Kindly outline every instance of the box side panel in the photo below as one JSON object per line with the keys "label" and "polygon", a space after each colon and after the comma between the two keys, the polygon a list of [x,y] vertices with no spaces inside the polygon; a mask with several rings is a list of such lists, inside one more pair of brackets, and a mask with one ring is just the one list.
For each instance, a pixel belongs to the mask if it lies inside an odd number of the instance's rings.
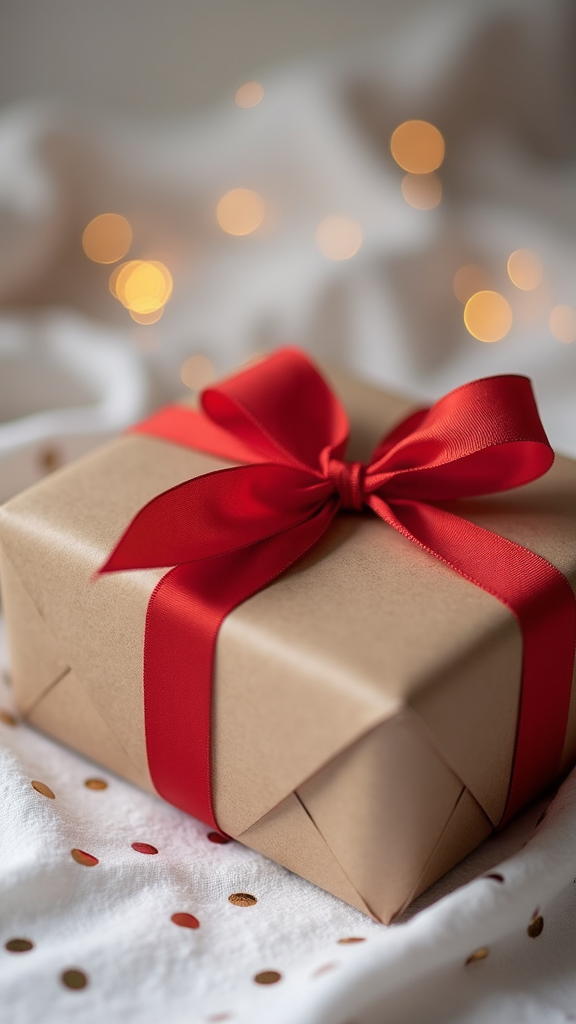
{"label": "box side panel", "polygon": [[299,875],[316,884],[370,916],[374,916],[344,871],[296,795],[292,794],[237,838],[245,845],[267,856]]}
{"label": "box side panel", "polygon": [[408,710],[379,726],[339,756],[298,789],[298,795],[336,858],[367,904],[382,921],[390,921],[411,895],[447,823],[462,792],[462,783],[438,756],[432,746],[426,742],[420,728]]}

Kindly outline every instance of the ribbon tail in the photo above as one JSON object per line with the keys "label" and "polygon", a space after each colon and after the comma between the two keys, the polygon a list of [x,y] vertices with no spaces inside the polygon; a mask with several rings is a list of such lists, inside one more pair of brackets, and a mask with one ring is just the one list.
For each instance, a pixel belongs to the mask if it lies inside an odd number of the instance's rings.
{"label": "ribbon tail", "polygon": [[225,617],[237,606],[264,587],[296,561],[317,542],[328,527],[338,508],[337,501],[327,503],[306,521],[247,547],[198,562],[183,564],[171,570],[159,582],[148,604],[144,648],[144,692],[146,740],[150,773],[158,793],[170,802],[217,829],[211,791],[211,721],[213,669],[218,632]]}
{"label": "ribbon tail", "polygon": [[543,558],[513,542],[434,505],[403,500],[388,503],[374,494],[370,500],[371,507],[382,519],[409,539],[506,605],[518,620],[523,640],[523,657],[521,693],[513,771],[501,826],[557,778],[560,768],[570,702],[576,643],[576,600],[570,584],[563,574]]}

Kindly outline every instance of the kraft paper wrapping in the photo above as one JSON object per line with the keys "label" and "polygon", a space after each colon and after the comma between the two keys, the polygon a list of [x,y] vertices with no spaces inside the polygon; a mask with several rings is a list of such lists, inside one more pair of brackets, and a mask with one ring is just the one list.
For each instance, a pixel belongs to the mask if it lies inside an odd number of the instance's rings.
{"label": "kraft paper wrapping", "polygon": [[[237,608],[223,623],[217,644],[213,736],[213,777],[216,817],[224,831],[384,922],[392,920],[421,892],[485,838],[502,815],[511,770],[520,690],[521,636],[514,617],[499,603],[368,513],[339,515],[321,543],[282,577]],[[146,605],[162,571],[140,570],[91,579],[134,514],[153,496],[173,485],[229,463],[155,439],[135,435],[120,438],[57,472],[0,509],[0,565],[16,695],[23,715],[34,725],[153,793],[147,764],[143,717],[142,653]],[[550,560],[576,585],[576,463],[559,456],[551,471],[540,480],[506,494],[450,506],[473,521],[526,546]],[[366,459],[376,441],[414,405],[329,370],[326,374],[348,410],[352,426],[351,459]],[[576,700],[572,698],[563,762],[567,767],[576,756]]]}

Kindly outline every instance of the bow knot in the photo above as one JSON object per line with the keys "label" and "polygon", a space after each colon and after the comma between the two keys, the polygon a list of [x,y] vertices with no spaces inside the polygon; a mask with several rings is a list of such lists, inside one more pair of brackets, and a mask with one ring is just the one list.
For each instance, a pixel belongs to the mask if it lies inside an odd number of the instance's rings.
{"label": "bow knot", "polygon": [[341,507],[348,511],[360,511],[364,503],[364,479],[366,468],[362,462],[348,462],[338,459],[330,459],[327,469],[327,476],[333,482],[341,500]]}

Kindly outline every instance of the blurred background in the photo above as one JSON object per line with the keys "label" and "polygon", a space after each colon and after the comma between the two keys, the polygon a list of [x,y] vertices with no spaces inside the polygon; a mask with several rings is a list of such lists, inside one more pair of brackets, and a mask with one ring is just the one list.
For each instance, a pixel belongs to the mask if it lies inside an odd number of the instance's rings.
{"label": "blurred background", "polygon": [[[96,5],[83,0],[19,0],[18,4],[5,4],[0,39],[0,96],[3,104],[46,96],[66,102],[82,103],[87,108],[126,113],[143,117],[184,115],[207,109],[230,96],[245,81],[271,73],[280,65],[345,51],[390,33],[433,0],[293,0],[289,4],[276,0],[162,0],[100,0]],[[471,7],[475,0],[461,0]]]}
{"label": "blurred background", "polygon": [[0,501],[186,390],[197,391],[219,373],[290,340],[379,384],[429,400],[472,377],[519,371],[532,376],[551,441],[576,455],[576,119],[575,8],[569,0],[354,0],[242,0],[98,0],[21,0],[3,7],[0,51]]}

